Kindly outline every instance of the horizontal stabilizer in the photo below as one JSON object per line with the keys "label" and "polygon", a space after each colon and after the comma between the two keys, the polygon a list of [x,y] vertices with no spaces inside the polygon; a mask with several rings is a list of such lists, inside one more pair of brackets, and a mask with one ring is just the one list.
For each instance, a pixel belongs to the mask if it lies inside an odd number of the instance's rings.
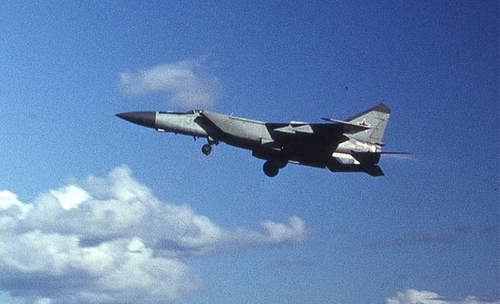
{"label": "horizontal stabilizer", "polygon": [[321,118],[324,120],[330,122],[336,123],[342,125],[344,128],[344,133],[351,134],[357,133],[363,131],[370,129],[370,127],[364,124],[360,123],[353,123],[345,121],[329,118]]}
{"label": "horizontal stabilizer", "polygon": [[371,164],[375,164],[379,162],[381,153],[379,152],[359,152],[351,151],[351,155],[358,161],[362,164],[366,165]]}
{"label": "horizontal stabilizer", "polygon": [[369,167],[364,170],[366,173],[370,175],[375,177],[380,176],[384,176],[384,174],[380,167],[378,165],[374,165],[374,166]]}
{"label": "horizontal stabilizer", "polygon": [[413,153],[407,152],[380,152],[380,154],[393,155],[410,155]]}

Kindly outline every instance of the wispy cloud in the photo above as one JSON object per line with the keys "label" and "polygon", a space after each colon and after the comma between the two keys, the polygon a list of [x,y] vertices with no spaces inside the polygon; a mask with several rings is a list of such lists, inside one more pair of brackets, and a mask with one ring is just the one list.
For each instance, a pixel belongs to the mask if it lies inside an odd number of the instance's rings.
{"label": "wispy cloud", "polygon": [[398,292],[396,297],[388,298],[386,300],[386,304],[500,304],[500,301],[490,302],[486,301],[482,301],[475,297],[471,296],[461,299],[454,299],[446,298],[441,296],[436,293],[428,291],[422,291],[411,289],[409,289],[404,292]]}
{"label": "wispy cloud", "polygon": [[159,65],[150,69],[136,72],[122,72],[119,77],[119,84],[123,92],[132,97],[139,96],[154,92],[164,92],[168,94],[171,105],[183,108],[208,108],[213,106],[219,99],[222,91],[222,85],[218,78],[209,76],[204,73],[205,68],[203,58],[196,60],[186,60],[171,64]]}
{"label": "wispy cloud", "polygon": [[240,227],[230,231],[219,226],[205,216],[195,213],[188,205],[176,205],[163,202],[157,199],[149,188],[134,179],[128,167],[122,166],[115,169],[105,178],[91,176],[80,185],[73,184],[42,194],[31,204],[20,202],[16,195],[8,191],[0,191],[0,288],[18,297],[35,301],[42,300],[52,303],[164,303],[173,302],[201,287],[201,280],[181,257],[192,256],[200,257],[259,246],[278,246],[303,242],[309,232],[304,222],[299,217],[291,217],[288,223],[261,222],[261,230],[257,231]]}

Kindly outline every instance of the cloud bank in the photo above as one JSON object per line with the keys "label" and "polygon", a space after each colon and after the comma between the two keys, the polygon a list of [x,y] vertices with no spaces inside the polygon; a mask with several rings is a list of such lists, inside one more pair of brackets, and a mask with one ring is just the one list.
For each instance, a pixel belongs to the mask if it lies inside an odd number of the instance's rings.
{"label": "cloud bank", "polygon": [[403,292],[398,292],[396,297],[386,299],[386,304],[500,304],[498,301],[494,302],[489,302],[481,301],[475,297],[471,296],[463,299],[452,299],[446,298],[441,296],[436,293],[428,291],[422,291],[410,289]]}
{"label": "cloud bank", "polygon": [[203,64],[203,60],[187,60],[171,64],[160,65],[148,70],[145,70],[134,73],[130,72],[122,72],[119,77],[119,83],[123,92],[132,97],[139,96],[154,92],[163,92],[168,94],[170,102],[173,106],[184,108],[210,108],[215,104],[221,95],[222,87],[220,80],[218,78],[207,76],[202,72],[205,68]]}
{"label": "cloud bank", "polygon": [[112,170],[106,178],[90,176],[80,185],[72,184],[41,194],[31,205],[19,201],[16,195],[8,191],[0,191],[0,289],[31,302],[46,303],[163,303],[173,302],[201,288],[201,280],[182,259],[188,257],[200,257],[260,246],[277,246],[302,242],[308,236],[308,229],[300,218],[292,216],[286,224],[269,221],[262,222],[260,231],[256,231],[240,227],[230,231],[219,226],[205,216],[197,214],[187,205],[176,205],[163,202],[156,198],[148,187],[134,180],[128,167],[122,166]]}

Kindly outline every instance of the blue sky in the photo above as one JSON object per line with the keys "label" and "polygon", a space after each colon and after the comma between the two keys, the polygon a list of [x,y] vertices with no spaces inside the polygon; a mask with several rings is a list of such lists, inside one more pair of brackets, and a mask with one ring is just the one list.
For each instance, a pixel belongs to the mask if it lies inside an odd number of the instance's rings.
{"label": "blue sky", "polygon": [[[0,287],[3,303],[357,303],[499,303],[499,56],[498,1],[446,1],[413,3],[354,1],[347,3],[328,1],[145,1],[88,1],[80,3],[1,1],[0,6],[0,139]],[[384,139],[386,151],[412,151],[410,158],[384,157],[380,164],[387,176],[375,179],[365,174],[336,174],[313,168],[289,165],[271,180],[262,173],[262,161],[251,157],[251,153],[220,143],[208,158],[199,151],[204,142],[180,135],[160,133],[119,120],[113,114],[139,110],[184,110],[200,108],[266,121],[285,122],[292,120],[319,122],[321,117],[347,118],[383,101],[393,111]]]}

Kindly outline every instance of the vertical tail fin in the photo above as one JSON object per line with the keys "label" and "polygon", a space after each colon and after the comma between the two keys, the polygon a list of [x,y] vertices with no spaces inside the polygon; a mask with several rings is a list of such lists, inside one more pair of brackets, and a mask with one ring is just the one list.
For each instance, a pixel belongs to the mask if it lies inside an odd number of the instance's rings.
{"label": "vertical tail fin", "polygon": [[382,145],[382,138],[390,116],[390,109],[382,103],[378,105],[354,116],[346,119],[347,122],[358,125],[368,127],[368,129],[351,135],[355,139],[362,141],[374,143]]}

